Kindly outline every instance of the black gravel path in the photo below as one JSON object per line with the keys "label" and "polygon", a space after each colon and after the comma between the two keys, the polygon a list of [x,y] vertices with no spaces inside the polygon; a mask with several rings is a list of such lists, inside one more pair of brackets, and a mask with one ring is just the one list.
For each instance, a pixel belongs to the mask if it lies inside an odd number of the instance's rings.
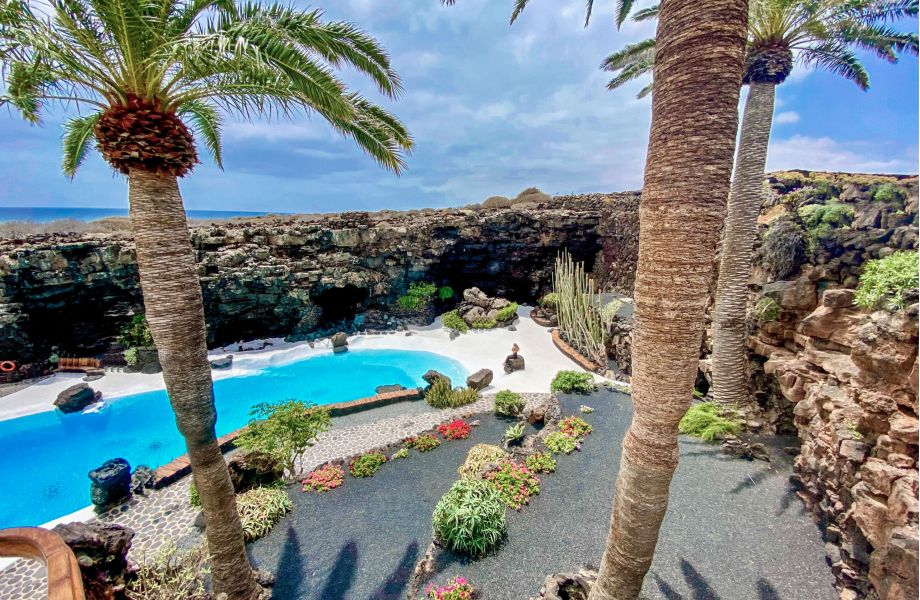
{"label": "black gravel path", "polygon": [[[684,438],[681,445],[681,463],[672,484],[670,505],[655,559],[642,593],[649,599],[684,600],[832,600],[836,598],[819,533],[788,486],[789,460],[777,451],[771,464],[724,458],[715,446]],[[250,546],[253,562],[276,573],[275,599],[372,600],[404,598],[410,574],[431,540],[431,514],[437,501],[457,477],[456,469],[475,443],[497,443],[508,423],[485,414],[469,440],[445,443],[431,453],[412,453],[409,459],[388,463],[371,479],[356,479],[346,475],[345,486],[327,494],[305,494],[292,487],[295,510],[265,538]],[[469,578],[488,600],[522,600],[536,595],[547,573],[575,570],[579,565],[599,562],[608,525],[620,444],[632,411],[629,396],[603,391],[589,397],[563,398],[564,414],[576,414],[582,402],[597,410],[583,417],[595,427],[582,452],[558,458],[558,472],[541,477],[541,494],[519,513],[509,510],[508,539],[496,553],[474,563],[458,559],[446,565],[438,581],[459,573]]]}

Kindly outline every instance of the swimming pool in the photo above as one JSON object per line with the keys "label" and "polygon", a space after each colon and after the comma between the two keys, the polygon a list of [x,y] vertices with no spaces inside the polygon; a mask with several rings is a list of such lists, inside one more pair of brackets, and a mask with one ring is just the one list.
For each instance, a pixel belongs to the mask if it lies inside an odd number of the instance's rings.
{"label": "swimming pool", "polygon": [[[161,390],[114,399],[100,412],[64,415],[54,410],[0,422],[0,528],[39,525],[89,505],[89,480],[86,473],[109,458],[124,457],[133,467],[142,464],[155,468],[185,453],[184,443],[176,428],[174,417],[165,391]],[[373,395],[377,385],[398,384],[411,387],[425,384],[420,376],[430,369],[438,370],[459,383],[465,380],[466,372],[460,363],[442,355],[416,351],[355,349],[340,355],[324,354],[280,366],[270,366],[249,375],[221,379],[214,382],[218,418],[216,427],[218,437],[247,424],[251,407],[259,402],[276,402],[292,398],[324,405]]]}

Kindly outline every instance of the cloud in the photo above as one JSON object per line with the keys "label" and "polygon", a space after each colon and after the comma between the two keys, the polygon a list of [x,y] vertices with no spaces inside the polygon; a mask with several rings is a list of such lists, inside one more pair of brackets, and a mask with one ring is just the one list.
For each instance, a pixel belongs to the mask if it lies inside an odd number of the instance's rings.
{"label": "cloud", "polygon": [[917,147],[899,147],[889,142],[874,140],[839,141],[829,137],[811,137],[803,135],[795,135],[788,138],[771,140],[767,166],[768,171],[792,169],[877,173],[917,173]]}
{"label": "cloud", "polygon": [[306,119],[295,122],[284,120],[269,122],[264,121],[246,122],[234,122],[227,124],[224,128],[224,135],[231,140],[240,140],[259,139],[271,142],[303,140],[328,140],[332,136],[328,125],[324,123],[313,123]]}
{"label": "cloud", "polygon": [[774,118],[774,124],[789,124],[798,123],[800,120],[800,116],[797,112],[793,111],[785,111],[777,114]]}

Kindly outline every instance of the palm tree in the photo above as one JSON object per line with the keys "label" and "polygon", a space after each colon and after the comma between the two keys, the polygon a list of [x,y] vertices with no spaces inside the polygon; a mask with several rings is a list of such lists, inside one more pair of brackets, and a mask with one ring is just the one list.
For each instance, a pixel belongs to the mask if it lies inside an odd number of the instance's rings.
{"label": "palm tree", "polygon": [[347,65],[368,76],[385,96],[396,96],[402,89],[385,50],[370,36],[346,22],[323,22],[321,10],[305,12],[273,4],[237,4],[232,0],[51,0],[47,15],[35,13],[25,0],[0,0],[0,52],[7,91],[0,101],[17,109],[28,122],[36,123],[48,103],[88,109],[67,121],[63,138],[63,171],[72,177],[93,144],[111,166],[127,177],[131,218],[147,318],[160,357],[169,398],[186,445],[206,519],[214,593],[247,600],[261,594],[251,573],[230,478],[214,434],[216,417],[206,343],[202,295],[178,182],[199,162],[194,135],[203,143],[220,167],[222,114],[285,116],[302,112],[319,114],[381,164],[398,173],[413,141],[397,118],[345,87],[333,71]]}
{"label": "palm tree", "polygon": [[[902,33],[886,24],[903,17],[918,15],[918,0],[751,0],[744,81],[749,90],[745,105],[735,172],[724,229],[713,317],[712,389],[715,401],[729,405],[743,405],[749,402],[746,368],[748,278],[752,267],[752,252],[763,195],[763,179],[773,115],[775,88],[789,76],[796,60],[804,65],[827,69],[852,81],[863,91],[869,88],[869,76],[853,50],[866,50],[892,63],[896,62],[898,53],[907,51],[917,55],[918,39],[916,33]],[[655,60],[656,44],[654,39],[648,39],[611,54],[602,64],[602,69],[619,73],[607,85],[612,89],[651,71]],[[657,5],[635,13],[636,20],[653,19],[658,13]],[[650,91],[650,85],[639,91],[640,98]]]}
{"label": "palm tree", "polygon": [[[678,462],[678,424],[689,405],[696,376],[713,263],[728,194],[737,125],[748,6],[746,0],[667,0],[659,14],[651,130],[640,209],[640,237],[635,289],[632,392],[635,413],[624,440],[609,531],[598,578],[590,593],[590,600],[635,600],[652,561],[661,524],[667,508],[669,486]],[[515,18],[528,0],[517,0]]]}

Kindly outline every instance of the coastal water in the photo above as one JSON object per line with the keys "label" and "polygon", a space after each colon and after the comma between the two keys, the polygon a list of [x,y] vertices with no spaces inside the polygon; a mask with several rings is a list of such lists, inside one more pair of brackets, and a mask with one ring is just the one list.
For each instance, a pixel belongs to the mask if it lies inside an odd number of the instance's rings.
{"label": "coastal water", "polygon": [[[0,222],[11,221],[26,221],[44,223],[66,219],[84,221],[92,221],[109,217],[128,217],[128,207],[122,208],[61,207],[6,207],[0,206]],[[261,216],[269,213],[257,211],[194,210],[187,210],[187,214],[190,219],[223,219],[244,216]]]}

